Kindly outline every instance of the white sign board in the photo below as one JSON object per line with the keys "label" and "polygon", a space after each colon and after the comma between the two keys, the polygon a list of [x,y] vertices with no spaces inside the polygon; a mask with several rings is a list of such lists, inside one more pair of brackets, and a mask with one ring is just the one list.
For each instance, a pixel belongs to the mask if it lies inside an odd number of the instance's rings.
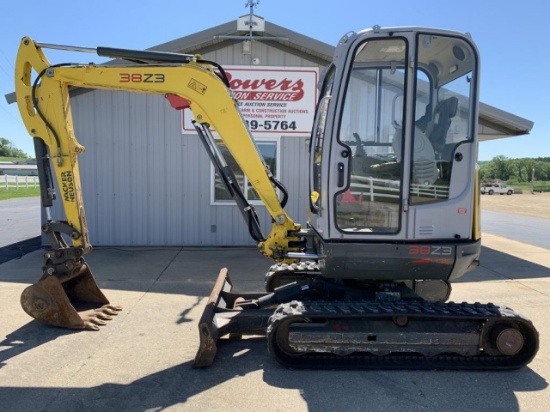
{"label": "white sign board", "polygon": [[257,31],[261,32],[265,32],[265,19],[259,16],[253,15],[247,14],[249,15],[240,16],[237,20],[237,31],[249,31],[251,30],[255,32]]}
{"label": "white sign board", "polygon": [[[312,127],[317,96],[318,68],[290,67],[279,67],[267,66],[263,67],[235,66],[223,66],[229,79],[231,88],[252,134],[256,136],[309,135]],[[184,109],[183,114],[183,133],[195,132],[192,122],[192,113]]]}

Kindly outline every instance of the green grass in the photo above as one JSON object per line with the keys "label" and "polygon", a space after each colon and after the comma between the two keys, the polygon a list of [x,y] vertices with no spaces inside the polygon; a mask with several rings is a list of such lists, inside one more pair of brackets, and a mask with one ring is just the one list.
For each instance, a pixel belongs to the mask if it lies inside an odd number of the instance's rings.
{"label": "green grass", "polygon": [[17,162],[22,162],[29,161],[32,159],[28,158],[20,158],[8,157],[4,157],[0,156],[0,161]]}
{"label": "green grass", "polygon": [[[513,187],[517,193],[519,193],[518,189],[522,191],[522,193],[530,193],[531,187],[531,183],[529,182],[521,182],[523,183],[518,183],[506,184],[509,186]],[[550,182],[546,181],[535,181],[534,184],[534,190],[537,192],[546,192],[550,191]]]}
{"label": "green grass", "polygon": [[40,195],[40,187],[34,188],[18,188],[20,189],[10,188],[8,191],[4,188],[0,188],[0,200],[5,200],[14,198],[35,197]]}

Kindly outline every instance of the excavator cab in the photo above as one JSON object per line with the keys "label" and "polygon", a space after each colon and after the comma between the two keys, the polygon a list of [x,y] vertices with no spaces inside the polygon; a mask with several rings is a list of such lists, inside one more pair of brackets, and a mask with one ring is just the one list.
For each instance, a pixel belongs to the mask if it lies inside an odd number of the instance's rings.
{"label": "excavator cab", "polygon": [[220,275],[199,326],[202,341],[194,366],[209,366],[215,353],[215,341],[219,336],[266,328],[269,352],[279,363],[292,368],[362,368],[495,369],[516,368],[530,361],[538,349],[538,334],[530,322],[518,315],[508,316],[508,308],[491,305],[446,302],[452,289],[449,282],[477,266],[480,252],[478,193],[476,176],[479,63],[477,49],[467,35],[438,30],[416,29],[373,29],[344,36],[338,46],[332,63],[325,69],[320,84],[319,99],[310,142],[310,213],[307,228],[298,234],[308,239],[307,253],[287,253],[302,260],[298,263],[274,265],[267,274],[265,295],[235,298],[226,272]]}
{"label": "excavator cab", "polygon": [[312,136],[310,153],[311,175],[311,215],[309,226],[318,235],[314,237],[321,270],[326,277],[377,280],[434,280],[445,289],[445,281],[458,277],[476,265],[480,249],[478,229],[475,167],[477,156],[478,53],[468,36],[436,30],[393,29],[385,30],[376,28],[347,35],[340,41],[332,64],[325,70],[320,89],[320,100]]}

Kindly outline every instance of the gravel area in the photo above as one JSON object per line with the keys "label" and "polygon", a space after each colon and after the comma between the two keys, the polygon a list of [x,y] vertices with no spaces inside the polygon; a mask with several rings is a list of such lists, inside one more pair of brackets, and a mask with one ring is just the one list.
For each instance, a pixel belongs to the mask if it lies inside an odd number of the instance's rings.
{"label": "gravel area", "polygon": [[550,219],[550,193],[538,193],[534,194],[528,193],[523,194],[503,195],[481,195],[481,209],[486,210],[506,213],[510,213],[527,216]]}

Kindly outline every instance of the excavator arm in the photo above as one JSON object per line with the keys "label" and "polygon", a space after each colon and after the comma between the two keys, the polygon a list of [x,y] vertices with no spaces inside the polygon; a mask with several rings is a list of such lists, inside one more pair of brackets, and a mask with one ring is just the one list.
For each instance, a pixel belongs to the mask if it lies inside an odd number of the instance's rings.
{"label": "excavator arm", "polygon": [[[29,134],[34,137],[41,178],[42,198],[48,221],[42,228],[53,248],[44,255],[43,275],[40,281],[26,289],[21,298],[23,309],[33,317],[54,325],[75,328],[95,329],[121,308],[111,306],[97,285],[83,255],[91,251],[81,186],[78,158],[86,149],[76,139],[71,114],[70,87],[114,90],[165,95],[178,108],[190,108],[193,114],[195,127],[227,189],[236,201],[249,226],[249,231],[263,254],[280,262],[293,262],[292,254],[300,250],[299,226],[286,213],[277,194],[277,188],[285,189],[272,175],[258,151],[231,91],[222,68],[213,63],[204,61],[197,57],[170,53],[105,48],[87,49],[36,43],[31,38],[22,38],[16,64],[16,96],[21,115]],[[262,234],[254,209],[245,199],[232,172],[217,149],[211,129],[216,131],[257,193],[273,220],[273,227],[267,237]],[[100,55],[134,61],[109,65],[81,64],[50,64],[43,52],[46,47],[96,53]],[[55,196],[53,180],[57,182],[60,197],[67,221],[53,221],[49,210]],[[78,315],[75,302],[104,305],[90,314]],[[72,245],[66,244],[64,235],[70,237]]]}
{"label": "excavator arm", "polygon": [[[300,227],[287,214],[281,205],[274,183],[274,179],[258,151],[231,91],[223,79],[214,72],[214,66],[189,56],[157,52],[135,51],[101,48],[96,49],[103,54],[110,53],[130,59],[152,59],[154,63],[128,65],[51,65],[45,57],[41,46],[28,38],[24,38],[21,43],[16,63],[16,96],[23,120],[31,136],[42,139],[49,149],[69,226],[73,229],[73,245],[87,251],[90,247],[87,231],[77,158],[86,149],[77,141],[74,131],[70,106],[69,87],[80,87],[177,96],[188,101],[197,127],[203,129],[202,134],[208,135],[210,127],[216,131],[255,190],[274,221],[271,233],[264,239],[258,239],[260,249],[266,256],[282,259],[289,248],[289,242],[296,241],[297,237],[288,237],[287,233],[299,231]],[[179,63],[163,61],[163,56],[179,57]],[[31,83],[32,70],[39,74],[37,78]]]}

